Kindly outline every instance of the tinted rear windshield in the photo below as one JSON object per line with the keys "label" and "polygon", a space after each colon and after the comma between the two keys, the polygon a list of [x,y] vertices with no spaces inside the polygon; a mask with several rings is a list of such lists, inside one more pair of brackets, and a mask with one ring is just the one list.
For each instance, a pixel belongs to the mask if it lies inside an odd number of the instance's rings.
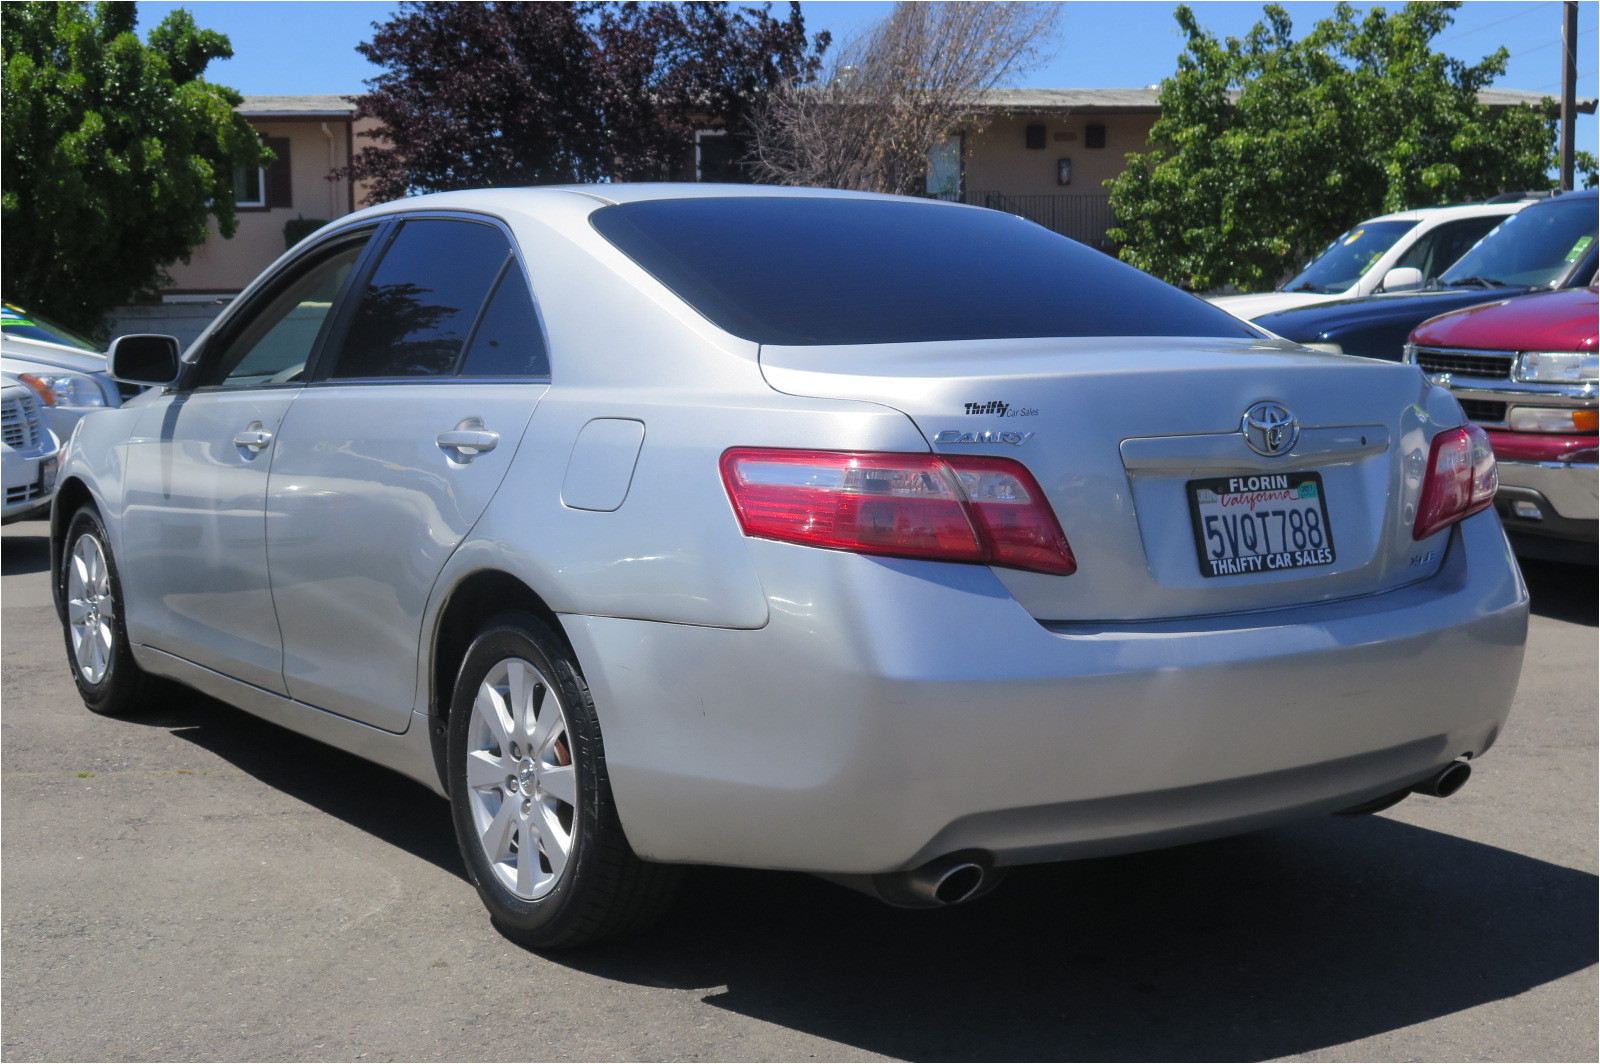
{"label": "tinted rear windshield", "polygon": [[1127,336],[1255,337],[1260,335],[1236,318],[1131,267],[1025,220],[996,211],[925,203],[836,198],[740,197],[648,201],[609,206],[591,214],[594,227],[612,243],[721,329],[761,344],[832,345],[1036,337]]}

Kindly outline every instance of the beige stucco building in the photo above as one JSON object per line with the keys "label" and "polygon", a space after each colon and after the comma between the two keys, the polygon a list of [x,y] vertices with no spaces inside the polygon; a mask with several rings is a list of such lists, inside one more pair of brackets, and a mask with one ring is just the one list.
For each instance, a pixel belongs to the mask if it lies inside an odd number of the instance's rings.
{"label": "beige stucco building", "polygon": [[[1157,87],[1130,89],[1001,89],[984,93],[978,131],[952,137],[931,159],[928,194],[1016,213],[1090,245],[1110,249],[1105,232],[1115,224],[1103,182],[1123,172],[1128,154],[1147,150],[1149,133],[1160,113]],[[192,254],[190,263],[172,267],[173,286],[162,294],[166,302],[202,302],[237,293],[286,249],[285,224],[298,219],[332,220],[365,204],[365,187],[329,176],[367,142],[356,137],[378,123],[354,120],[354,103],[347,96],[249,96],[239,109],[279,158],[261,173],[237,175],[239,229],[233,240],[210,239]],[[1539,103],[1542,94],[1486,88],[1478,97],[1491,107]],[[702,150],[720,143],[696,141],[692,176],[727,180],[728,168],[703,167]],[[1579,109],[1593,114],[1595,100],[1579,100]]]}
{"label": "beige stucco building", "polygon": [[353,150],[359,150],[356,133],[377,123],[354,121],[354,104],[345,96],[317,95],[309,96],[248,96],[238,109],[278,158],[264,169],[235,174],[236,209],[239,223],[235,237],[226,241],[214,235],[192,253],[189,262],[168,268],[174,283],[162,293],[166,302],[199,300],[237,293],[286,249],[285,224],[299,219],[329,221],[362,206],[365,188],[329,175],[349,163]]}

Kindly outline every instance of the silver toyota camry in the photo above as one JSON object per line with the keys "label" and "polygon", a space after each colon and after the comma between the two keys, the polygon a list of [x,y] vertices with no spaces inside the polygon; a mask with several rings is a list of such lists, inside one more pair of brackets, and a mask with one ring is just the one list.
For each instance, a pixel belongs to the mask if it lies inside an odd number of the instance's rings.
{"label": "silver toyota camry", "polygon": [[340,218],[273,264],[182,357],[170,337],[119,338],[111,373],[150,392],[83,421],[64,460],[53,520],[56,589],[73,677],[90,710],[128,716],[158,705],[182,684],[421,780],[449,798],[466,867],[497,926],[523,943],[553,949],[629,932],[663,911],[686,864],[811,871],[905,906],[939,906],[986,893],[1008,866],[1151,849],[1337,812],[1372,812],[1415,792],[1449,795],[1496,739],[1515,691],[1526,636],[1527,596],[1494,510],[1495,462],[1482,433],[1413,366],[1308,352],[1024,219],[962,205],[830,191],[688,184],[471,191],[411,198]]}

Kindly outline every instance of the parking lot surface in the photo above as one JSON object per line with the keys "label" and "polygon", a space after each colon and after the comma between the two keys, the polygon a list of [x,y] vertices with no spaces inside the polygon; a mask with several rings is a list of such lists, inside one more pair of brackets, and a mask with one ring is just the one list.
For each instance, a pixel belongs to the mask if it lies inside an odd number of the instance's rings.
{"label": "parking lot surface", "polygon": [[463,876],[445,801],[399,776],[196,695],[175,699],[159,718],[120,722],[90,715],[76,698],[49,595],[44,522],[22,522],[3,530],[0,792],[3,839],[3,1060],[1506,1060],[1596,1060],[1596,570],[1529,562],[1535,613],[1522,683],[1509,727],[1462,792],[1447,801],[1415,797],[1375,817],[1328,818],[1210,844],[1014,872],[997,893],[975,904],[932,913],[903,912],[805,875],[699,870],[670,919],[638,940],[541,957],[497,935]]}

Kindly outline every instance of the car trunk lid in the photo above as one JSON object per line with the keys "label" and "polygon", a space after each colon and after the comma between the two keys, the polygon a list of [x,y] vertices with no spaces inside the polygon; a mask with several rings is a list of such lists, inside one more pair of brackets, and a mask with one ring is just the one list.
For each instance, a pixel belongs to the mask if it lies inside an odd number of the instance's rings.
{"label": "car trunk lid", "polygon": [[[1041,621],[1137,621],[1274,608],[1382,591],[1427,576],[1442,560],[1444,532],[1425,544],[1412,541],[1410,531],[1431,435],[1452,416],[1449,403],[1429,411],[1429,385],[1413,367],[1314,353],[1280,341],[1147,338],[1084,338],[816,347],[762,347],[760,364],[771,387],[790,394],[873,401],[898,409],[914,421],[937,453],[1005,456],[1027,465],[1054,507],[1078,560],[1079,572],[1062,577],[997,568],[996,574],[1024,608]],[[1281,456],[1257,453],[1241,428],[1247,411],[1264,402],[1292,417],[1299,435]],[[1232,564],[1241,556],[1278,559]],[[1313,533],[1326,520],[1325,545]]]}

